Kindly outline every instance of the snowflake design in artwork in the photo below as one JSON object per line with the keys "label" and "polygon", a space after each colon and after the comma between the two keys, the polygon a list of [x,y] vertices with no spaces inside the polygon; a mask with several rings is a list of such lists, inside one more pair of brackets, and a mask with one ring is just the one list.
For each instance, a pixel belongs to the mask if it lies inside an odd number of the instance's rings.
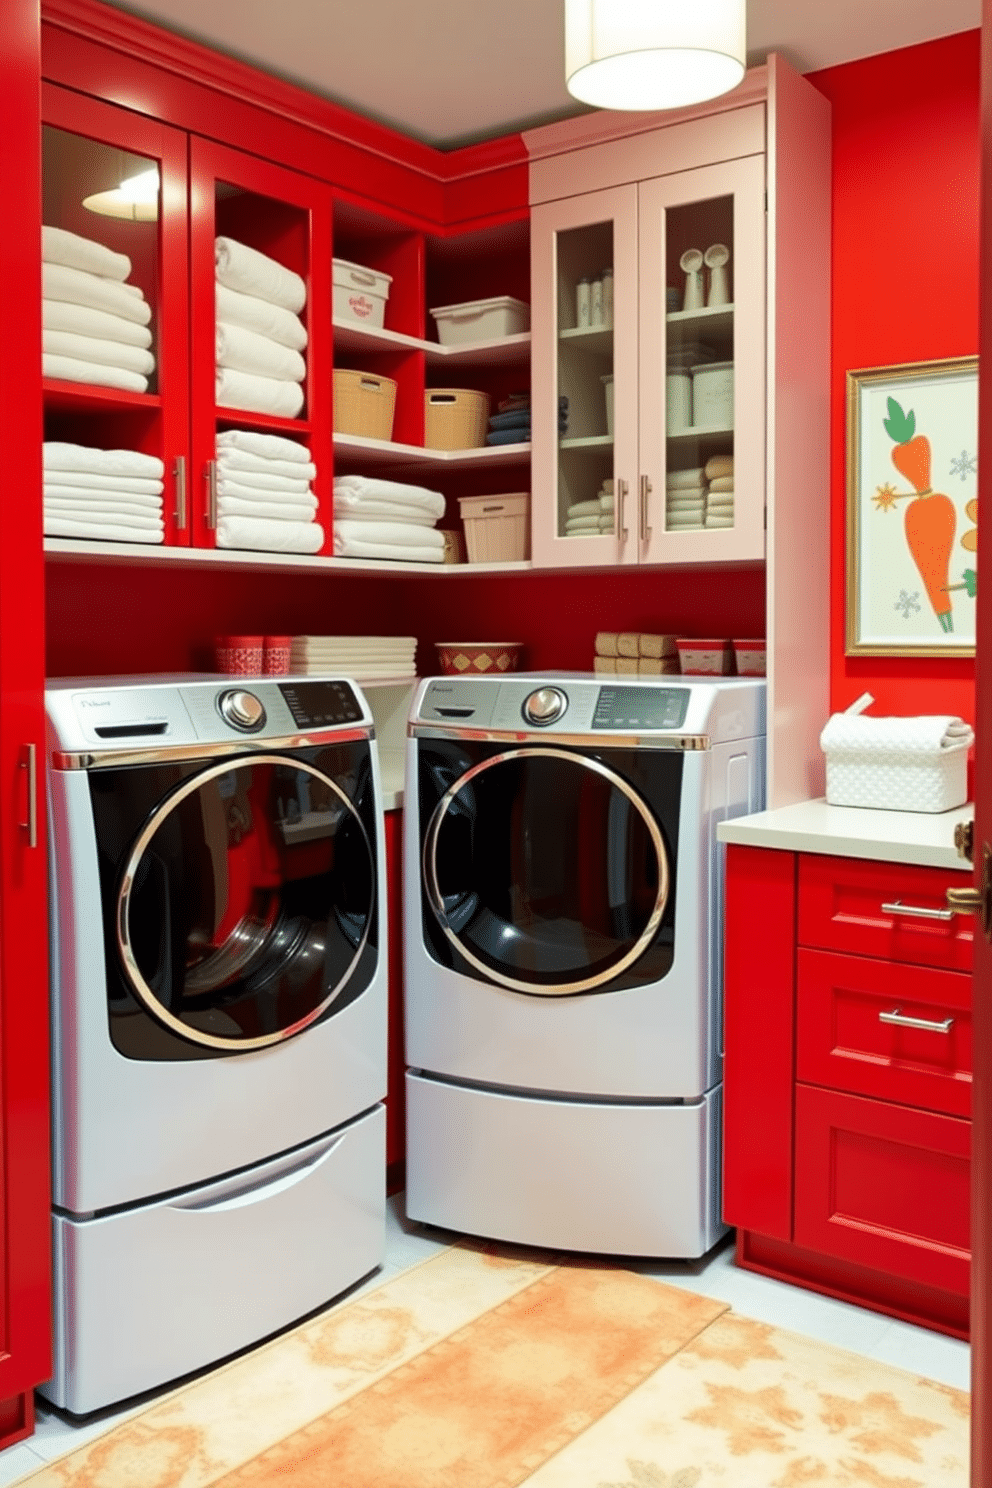
{"label": "snowflake design in artwork", "polygon": [[914,614],[919,613],[921,606],[919,600],[919,591],[915,591],[911,594],[903,588],[893,607],[907,620]]}
{"label": "snowflake design in artwork", "polygon": [[966,450],[962,450],[961,454],[952,458],[950,465],[950,477],[960,476],[961,481],[967,480],[968,476],[977,474],[977,456],[969,454]]}

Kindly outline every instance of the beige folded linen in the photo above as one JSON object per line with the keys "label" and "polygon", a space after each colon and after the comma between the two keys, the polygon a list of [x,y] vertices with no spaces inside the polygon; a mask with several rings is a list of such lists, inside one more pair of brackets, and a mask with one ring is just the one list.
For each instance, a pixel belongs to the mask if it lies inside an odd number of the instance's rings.
{"label": "beige folded linen", "polygon": [[306,364],[300,353],[268,337],[235,325],[228,325],[218,321],[215,328],[215,352],[217,364],[240,371],[289,381],[302,382],[306,375]]}
{"label": "beige folded linen", "polygon": [[164,462],[157,457],[130,449],[103,449],[59,441],[45,441],[42,446],[43,464],[47,478],[49,471],[56,470],[69,472],[85,471],[103,475],[125,477],[133,476],[161,480],[164,476]]}
{"label": "beige folded linen", "polygon": [[697,500],[667,500],[666,505],[666,512],[673,513],[702,512],[705,508],[706,502],[705,497],[701,495]]}
{"label": "beige folded linen", "polygon": [[236,449],[254,454],[265,459],[286,460],[302,464],[311,464],[310,451],[308,447],[289,437],[236,429],[219,432],[216,437],[217,452]]}
{"label": "beige folded linen", "polygon": [[723,477],[716,477],[710,482],[709,489],[711,493],[734,492],[734,475]]}
{"label": "beige folded linen", "polygon": [[615,633],[600,632],[595,635],[595,651],[598,656],[614,658],[618,655],[618,644],[619,636]]}
{"label": "beige folded linen", "polygon": [[583,516],[594,516],[598,518],[602,510],[600,498],[592,500],[580,501],[569,506],[566,513],[567,521]]}
{"label": "beige folded linen", "polygon": [[[231,473],[240,472],[233,478],[243,480],[248,484],[261,483],[261,477],[279,477],[297,481],[303,479],[311,482],[317,475],[316,465],[309,461],[280,459],[256,455],[242,449],[226,446],[219,446],[216,453],[218,472]],[[246,472],[252,472],[250,480]]]}
{"label": "beige folded linen", "polygon": [[734,506],[734,493],[728,492],[709,496],[707,500],[706,507],[707,511],[715,509],[732,510]]}
{"label": "beige folded linen", "polygon": [[721,528],[726,529],[733,528],[735,524],[735,520],[733,516],[724,516],[720,514],[707,514],[705,521],[705,527],[709,529]]}
{"label": "beige folded linen", "polygon": [[734,473],[734,455],[717,455],[711,457],[707,462],[704,468],[707,479],[711,480],[732,477]]}
{"label": "beige folded linen", "polygon": [[137,288],[60,264],[44,263],[42,269],[43,297],[50,300],[65,301],[111,313],[142,325],[148,325],[151,319],[151,309]]}
{"label": "beige folded linen", "polygon": [[704,526],[704,515],[700,513],[696,515],[676,515],[666,518],[666,530],[673,531],[698,530]]}
{"label": "beige folded linen", "polygon": [[215,286],[215,317],[218,322],[241,327],[267,337],[296,351],[303,351],[309,341],[307,329],[297,315],[269,301],[231,289],[218,282]]}
{"label": "beige folded linen", "polygon": [[100,242],[54,226],[44,225],[42,229],[42,258],[44,262],[59,264],[94,274],[115,281],[121,282],[129,278],[132,266],[127,255],[113,251]]}
{"label": "beige folded linen", "polygon": [[149,350],[117,341],[106,340],[88,335],[47,329],[43,329],[43,352],[121,368],[148,377],[155,369],[155,357]]}
{"label": "beige folded linen", "polygon": [[642,657],[638,661],[638,675],[674,675],[679,673],[680,669],[677,656],[660,658]]}
{"label": "beige folded linen", "polygon": [[676,637],[669,635],[642,634],[639,637],[639,653],[642,658],[660,658],[666,656],[677,656]]}
{"label": "beige folded linen", "polygon": [[108,386],[123,390],[142,393],[147,391],[148,377],[121,367],[81,360],[75,357],[47,353],[43,354],[43,377],[101,386]]}
{"label": "beige folded linen", "polygon": [[566,535],[574,533],[594,532],[598,533],[600,529],[600,518],[595,516],[570,519],[566,522],[565,529]]}
{"label": "beige folded linen", "polygon": [[324,542],[324,530],[319,524],[234,516],[218,517],[216,535],[217,547],[311,554],[318,553]]}
{"label": "beige folded linen", "polygon": [[306,302],[306,284],[300,276],[268,256],[230,237],[218,236],[215,240],[215,263],[217,280],[226,287],[273,303],[295,314],[302,310]]}
{"label": "beige folded linen", "polygon": [[616,674],[616,658],[612,656],[607,656],[596,654],[594,657],[593,668],[595,673],[603,673]]}
{"label": "beige folded linen", "polygon": [[707,478],[705,470],[699,467],[689,469],[669,471],[666,476],[666,489],[671,490],[699,488],[705,486]]}
{"label": "beige folded linen", "polygon": [[617,657],[638,658],[640,649],[639,635],[635,633],[620,633],[617,638]]}
{"label": "beige folded linen", "polygon": [[99,339],[147,349],[152,345],[152,332],[148,327],[114,313],[55,299],[44,299],[42,303],[42,323],[44,329],[94,337]]}
{"label": "beige folded linen", "polygon": [[296,382],[257,375],[217,366],[215,374],[215,402],[219,406],[264,412],[288,418],[295,418],[302,409],[304,401],[303,388]]}
{"label": "beige folded linen", "polygon": [[638,660],[635,658],[620,656],[616,659],[616,670],[618,674],[632,674],[636,675],[638,671]]}

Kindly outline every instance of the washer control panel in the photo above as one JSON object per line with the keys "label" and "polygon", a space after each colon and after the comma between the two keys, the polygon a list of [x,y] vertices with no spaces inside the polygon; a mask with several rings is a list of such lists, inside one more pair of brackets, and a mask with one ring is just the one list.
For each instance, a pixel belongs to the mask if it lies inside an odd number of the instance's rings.
{"label": "washer control panel", "polygon": [[644,728],[655,730],[680,729],[685,723],[690,694],[686,687],[630,687],[622,686],[603,686],[599,692],[591,724],[593,730],[618,730]]}
{"label": "washer control panel", "polygon": [[227,723],[243,732],[253,732],[263,727],[266,721],[266,711],[260,699],[252,692],[241,689],[229,689],[221,693],[216,702],[221,715]]}
{"label": "washer control panel", "polygon": [[549,686],[532,691],[524,701],[521,712],[525,720],[535,726],[546,726],[560,719],[568,709],[568,697],[560,688]]}
{"label": "washer control panel", "polygon": [[354,692],[347,682],[337,680],[313,681],[297,681],[279,684],[279,690],[288,707],[297,726],[302,729],[309,729],[360,722],[364,715]]}

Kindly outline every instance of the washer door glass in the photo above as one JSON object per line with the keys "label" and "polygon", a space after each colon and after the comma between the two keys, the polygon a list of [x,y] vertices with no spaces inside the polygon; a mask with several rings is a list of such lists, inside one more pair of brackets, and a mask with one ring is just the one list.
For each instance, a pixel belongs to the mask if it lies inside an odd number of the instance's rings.
{"label": "washer door glass", "polygon": [[461,776],[437,805],[425,834],[423,871],[428,900],[444,932],[467,961],[494,982],[521,991],[549,996],[593,991],[616,977],[646,951],[657,931],[669,892],[669,863],[662,833],[648,806],[623,777],[593,758],[550,747],[523,748],[490,757]]}
{"label": "washer door glass", "polygon": [[375,866],[368,836],[350,800],[329,776],[307,763],[260,755],[210,768],[186,781],[154,811],[133,844],[120,881],[116,917],[118,947],[125,975],[136,996],[156,1018],[187,1039],[216,1048],[258,1049],[296,1034],[319,1018],[344,988],[364,948],[375,904]]}

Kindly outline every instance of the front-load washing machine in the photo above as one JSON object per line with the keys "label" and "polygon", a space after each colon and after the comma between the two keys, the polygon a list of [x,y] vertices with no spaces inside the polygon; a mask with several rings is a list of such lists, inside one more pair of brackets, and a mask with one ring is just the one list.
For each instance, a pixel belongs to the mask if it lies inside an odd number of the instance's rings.
{"label": "front-load washing machine", "polygon": [[723,850],[715,840],[716,823],[763,806],[765,684],[761,680],[552,676],[428,679],[417,691],[410,716],[404,817],[407,1208],[411,1218],[492,1238],[592,1252],[687,1257],[703,1254],[720,1237],[722,898]]}
{"label": "front-load washing machine", "polygon": [[54,1373],[41,1392],[56,1405],[83,1414],[179,1377],[262,1338],[326,1302],[380,1264],[384,1250],[386,1034],[386,965],[382,811],[371,713],[354,684],[334,678],[150,679],[50,682],[47,691],[52,912]]}

